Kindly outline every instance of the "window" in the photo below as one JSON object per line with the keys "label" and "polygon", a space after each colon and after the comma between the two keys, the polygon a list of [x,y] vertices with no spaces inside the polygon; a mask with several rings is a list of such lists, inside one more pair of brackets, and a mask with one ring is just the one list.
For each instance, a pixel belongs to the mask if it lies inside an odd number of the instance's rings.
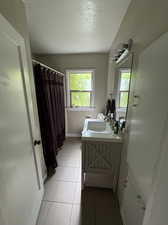
{"label": "window", "polygon": [[119,107],[122,108],[127,108],[128,103],[129,91],[130,81],[131,73],[130,75],[130,70],[123,69],[121,70],[120,71],[120,79],[119,94]]}
{"label": "window", "polygon": [[74,70],[72,71],[67,71],[67,98],[68,106],[71,108],[90,108],[93,106],[94,90],[94,86],[93,81],[94,71],[92,70],[83,70],[77,71],[79,70]]}

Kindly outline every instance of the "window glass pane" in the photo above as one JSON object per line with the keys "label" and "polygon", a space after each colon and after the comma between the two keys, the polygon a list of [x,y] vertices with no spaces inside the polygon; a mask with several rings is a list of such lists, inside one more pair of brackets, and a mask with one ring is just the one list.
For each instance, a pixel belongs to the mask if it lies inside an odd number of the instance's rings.
{"label": "window glass pane", "polygon": [[130,75],[130,73],[126,72],[128,73],[124,72],[121,72],[121,77],[120,90],[122,91],[127,90],[125,91],[129,90]]}
{"label": "window glass pane", "polygon": [[128,92],[120,92],[120,107],[122,107],[126,108],[128,103]]}
{"label": "window glass pane", "polygon": [[92,90],[92,73],[80,73],[82,74],[76,73],[70,73],[70,90],[80,90],[80,91],[84,90],[88,90],[88,91]]}
{"label": "window glass pane", "polygon": [[90,101],[91,93],[89,92],[71,92],[71,106],[86,107],[90,107]]}

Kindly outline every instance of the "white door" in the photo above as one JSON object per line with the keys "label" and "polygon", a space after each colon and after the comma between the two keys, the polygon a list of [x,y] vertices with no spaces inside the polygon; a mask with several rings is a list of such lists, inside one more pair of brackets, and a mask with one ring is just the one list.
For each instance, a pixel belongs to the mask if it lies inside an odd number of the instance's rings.
{"label": "white door", "polygon": [[27,87],[27,64],[24,40],[0,14],[0,25],[1,29],[0,34],[0,225],[35,225],[43,193],[43,187],[41,184],[41,179],[40,168],[38,171],[38,161],[35,157],[31,128],[30,118],[29,95]]}
{"label": "white door", "polygon": [[128,181],[127,186],[124,191],[124,196],[122,204],[122,211],[124,222],[125,225],[135,225],[137,222],[137,212],[135,208],[135,203],[136,199],[135,195],[135,191],[129,180]]}
{"label": "white door", "polygon": [[165,126],[163,130],[163,134],[162,138],[161,149],[156,170],[156,173],[153,182],[153,188],[151,189],[151,193],[150,198],[147,204],[147,209],[146,211],[143,225],[167,225],[168,223],[168,181],[167,177],[168,167],[168,115],[167,113],[167,118],[165,122]]}
{"label": "white door", "polygon": [[125,142],[124,145],[122,148],[121,155],[120,166],[120,170],[118,182],[118,198],[120,206],[121,208],[122,204],[124,191],[125,187],[127,184],[128,167],[127,164],[127,153],[126,148],[127,146]]}
{"label": "white door", "polygon": [[126,187],[124,190],[124,195],[122,204],[121,209],[122,214],[124,222],[125,225],[142,225],[144,216],[145,209],[143,201],[140,195],[136,189],[134,185],[131,180],[133,178],[129,177],[128,178],[128,182]]}

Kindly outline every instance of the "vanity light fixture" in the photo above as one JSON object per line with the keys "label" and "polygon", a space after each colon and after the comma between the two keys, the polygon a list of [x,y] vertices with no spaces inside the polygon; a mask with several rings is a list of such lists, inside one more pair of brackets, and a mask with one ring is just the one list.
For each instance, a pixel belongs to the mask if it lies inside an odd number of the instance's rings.
{"label": "vanity light fixture", "polygon": [[119,63],[124,59],[125,59],[130,52],[133,42],[133,40],[131,39],[129,39],[128,42],[121,45],[121,48],[118,49],[116,54],[114,55],[113,60],[114,61],[118,64]]}

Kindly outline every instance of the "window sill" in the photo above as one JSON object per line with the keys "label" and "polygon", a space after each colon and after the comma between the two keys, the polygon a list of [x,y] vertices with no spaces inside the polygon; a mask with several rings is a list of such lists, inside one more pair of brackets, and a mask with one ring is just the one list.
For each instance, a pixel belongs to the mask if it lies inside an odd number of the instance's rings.
{"label": "window sill", "polygon": [[87,111],[85,112],[90,111],[95,111],[96,107],[66,107],[66,110],[69,111]]}
{"label": "window sill", "polygon": [[120,107],[115,110],[118,112],[126,112],[127,108],[123,108],[125,107],[121,108]]}

